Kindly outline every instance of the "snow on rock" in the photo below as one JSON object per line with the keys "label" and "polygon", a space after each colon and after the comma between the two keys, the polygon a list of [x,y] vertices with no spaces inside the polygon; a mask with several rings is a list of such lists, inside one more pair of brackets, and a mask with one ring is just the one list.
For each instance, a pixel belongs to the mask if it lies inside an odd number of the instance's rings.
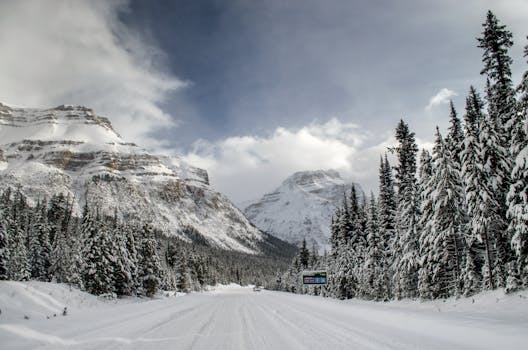
{"label": "snow on rock", "polygon": [[250,223],[238,209],[223,195],[210,187],[207,172],[189,165],[178,158],[152,154],[133,143],[125,142],[113,128],[108,119],[97,115],[90,108],[65,105],[50,109],[14,108],[0,103],[0,190],[6,186],[19,187],[33,202],[60,192],[74,199],[74,212],[79,215],[86,200],[108,214],[116,211],[124,219],[140,218],[148,220],[168,234],[177,236],[185,240],[200,240],[216,247],[250,253],[258,253],[262,242],[268,238]]}
{"label": "snow on rock", "polygon": [[[311,248],[311,243],[315,243],[320,252],[329,248],[330,225],[331,217],[342,204],[344,192],[348,194],[352,184],[345,182],[336,170],[319,170],[315,171],[303,171],[295,173],[289,177],[274,191],[265,195],[259,200],[249,204],[245,207],[244,212],[251,222],[264,231],[288,242],[298,245],[305,239]],[[358,193],[362,193],[359,185],[355,184]]]}

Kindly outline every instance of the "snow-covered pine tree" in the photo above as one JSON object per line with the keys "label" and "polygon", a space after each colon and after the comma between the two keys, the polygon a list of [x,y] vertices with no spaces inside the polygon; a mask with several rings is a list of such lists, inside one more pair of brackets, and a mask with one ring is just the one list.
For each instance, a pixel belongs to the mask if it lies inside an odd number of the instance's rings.
{"label": "snow-covered pine tree", "polygon": [[[384,158],[380,157],[379,178],[379,197],[378,201],[379,213],[379,227],[382,244],[382,248],[384,255],[384,259],[387,265],[387,270],[388,276],[392,276],[392,269],[394,257],[393,247],[395,246],[395,230],[396,210],[397,210],[393,176],[391,167],[386,154],[385,154]],[[392,285],[390,280],[387,287],[388,291],[388,299],[392,299]]]}
{"label": "snow-covered pine tree", "polygon": [[446,146],[448,149],[452,159],[454,165],[460,172],[461,166],[461,158],[462,152],[464,145],[464,134],[461,121],[458,117],[457,113],[452,100],[450,102],[450,124],[448,128],[449,132],[445,140]]}
{"label": "snow-covered pine tree", "polygon": [[66,213],[70,212],[70,204],[68,200],[63,193],[59,193],[52,196],[48,204],[47,216],[47,220],[49,224],[50,228],[49,236],[50,242],[52,246],[54,245],[55,237],[59,232],[59,230],[66,230],[68,227],[67,223],[70,219]]}
{"label": "snow-covered pine tree", "polygon": [[465,261],[462,262],[461,278],[462,290],[462,294],[466,297],[476,294],[482,290],[482,276],[479,270],[476,265],[475,260],[476,253],[473,245],[472,247],[468,247],[465,256]]}
{"label": "snow-covered pine tree", "polygon": [[343,195],[343,204],[340,212],[340,216],[337,219],[337,236],[338,246],[339,250],[343,249],[346,243],[350,241],[352,235],[354,230],[352,218],[352,213],[349,206],[349,203],[346,197],[346,192]]}
{"label": "snow-covered pine tree", "polygon": [[176,265],[177,272],[176,277],[176,284],[177,290],[186,293],[190,292],[190,275],[188,269],[186,255],[182,252],[178,257]]}
{"label": "snow-covered pine tree", "polygon": [[[482,24],[484,29],[481,37],[477,38],[478,42],[478,47],[483,49],[483,59],[484,67],[481,71],[481,74],[486,76],[489,82],[487,91],[488,109],[488,113],[493,121],[497,129],[497,134],[503,148],[510,151],[513,159],[520,149],[518,147],[525,134],[520,122],[520,117],[516,112],[516,108],[515,91],[513,87],[511,68],[512,60],[508,53],[509,48],[513,47],[512,33],[506,29],[506,26],[500,24],[496,16],[491,11],[487,11],[485,23]],[[511,170],[511,163],[509,168],[504,171],[509,174]]]}
{"label": "snow-covered pine tree", "polygon": [[117,295],[131,295],[135,289],[135,287],[132,275],[132,264],[127,247],[127,244],[124,227],[120,224],[117,215],[117,211],[114,211],[114,216],[109,218],[108,227],[110,238],[110,252],[112,256],[113,283],[114,283],[113,289]]}
{"label": "snow-covered pine tree", "polygon": [[49,226],[47,220],[46,209],[46,203],[40,203],[40,201],[34,210],[34,219],[32,222],[31,235],[33,244],[30,244],[32,272],[32,278],[42,281],[50,281],[51,279],[50,272],[51,260],[51,247],[49,239]]}
{"label": "snow-covered pine tree", "polygon": [[[450,103],[450,119],[449,134],[445,141],[446,147],[450,154],[451,166],[458,175],[458,181],[460,185],[457,195],[459,199],[458,215],[460,219],[459,236],[459,243],[460,249],[459,253],[460,271],[461,272],[465,260],[465,255],[467,251],[466,239],[467,235],[466,232],[468,219],[467,214],[465,188],[462,176],[462,156],[464,148],[464,133],[461,121],[458,117],[452,101]],[[460,287],[462,282],[459,281]]]}
{"label": "snow-covered pine tree", "polygon": [[378,208],[374,194],[371,192],[367,218],[367,240],[364,267],[364,277],[362,282],[365,293],[365,297],[376,300],[387,300],[389,296],[388,288],[390,284],[383,242],[380,232]]}
{"label": "snow-covered pine tree", "polygon": [[7,280],[9,276],[9,271],[8,271],[10,256],[6,226],[4,222],[3,216],[0,210],[0,280]]}
{"label": "snow-covered pine tree", "polygon": [[331,252],[333,256],[337,254],[338,246],[338,224],[337,226],[338,221],[337,218],[339,218],[340,214],[340,208],[337,208],[335,213],[333,214],[331,218],[330,229],[330,236],[329,240]]}
{"label": "snow-covered pine tree", "polygon": [[38,241],[38,236],[36,232],[36,223],[38,219],[38,213],[40,205],[39,200],[35,208],[31,208],[30,213],[30,217],[28,231],[28,256],[30,267],[30,279],[38,279],[38,274],[36,269],[38,257],[40,254],[40,250],[41,248]]}
{"label": "snow-covered pine tree", "polygon": [[0,225],[2,225],[2,235],[0,238],[0,263],[2,264],[1,271],[6,274],[1,278],[7,280],[11,278],[11,253],[14,230],[13,219],[13,211],[11,199],[11,188],[8,188],[3,191],[0,197]]}
{"label": "snow-covered pine tree", "polygon": [[[518,107],[518,115],[523,119],[521,124],[525,127],[525,140],[518,145],[519,151],[515,158],[513,170],[511,176],[511,185],[507,196],[508,208],[507,216],[509,220],[508,234],[511,239],[511,247],[515,253],[514,267],[510,268],[513,275],[509,273],[507,287],[508,290],[514,290],[519,283],[524,287],[528,287],[528,140],[526,140],[526,135],[528,135],[528,70],[523,74],[523,79],[518,88],[520,95]],[[528,44],[525,48],[525,57],[528,57]]]}
{"label": "snow-covered pine tree", "polygon": [[[481,202],[480,193],[480,181],[484,181],[482,171],[482,166],[483,162],[480,153],[479,126],[484,118],[483,113],[483,103],[475,88],[471,85],[469,93],[466,99],[466,112],[464,118],[464,146],[462,151],[461,164],[461,172],[464,186],[465,198],[465,206],[467,211],[468,219],[465,231],[466,258],[461,273],[461,279],[463,286],[463,294],[466,296],[474,294],[481,290],[482,271],[476,266],[481,265],[480,261],[480,255],[489,256],[484,253],[488,241],[486,232],[479,233],[478,228],[478,221],[475,214],[480,212],[479,207]],[[484,237],[486,243],[481,242]]]}
{"label": "snow-covered pine tree", "polygon": [[396,153],[398,160],[398,164],[395,168],[398,191],[398,209],[396,221],[396,225],[397,237],[395,254],[400,254],[395,259],[394,277],[395,293],[398,298],[411,298],[417,296],[418,266],[418,238],[417,225],[419,217],[419,203],[416,176],[416,156],[418,149],[415,140],[414,133],[410,131],[408,125],[401,119],[396,129],[396,138],[399,144],[390,150]]}
{"label": "snow-covered pine tree", "polygon": [[[362,264],[362,263],[367,245],[367,236],[368,214],[369,207],[367,203],[367,198],[363,193],[358,200],[357,214],[356,212],[355,216],[355,224],[354,222],[355,233],[357,240],[355,252],[359,259],[357,264]],[[353,191],[357,193],[353,184]]]}
{"label": "snow-covered pine tree", "polygon": [[85,290],[84,285],[83,276],[85,265],[83,254],[84,243],[82,239],[80,220],[76,217],[74,220],[75,223],[72,226],[69,245],[70,253],[70,263],[68,271],[67,282],[69,285],[73,285],[82,290]]}
{"label": "snow-covered pine tree", "polygon": [[303,269],[307,269],[309,265],[309,262],[310,254],[307,248],[305,239],[303,239],[301,247],[299,253],[299,260],[301,265]]}
{"label": "snow-covered pine tree", "polygon": [[135,225],[126,224],[122,227],[124,232],[126,241],[126,247],[128,254],[130,265],[131,280],[133,284],[133,289],[132,294],[136,294],[141,287],[141,283],[139,279],[139,256],[138,252],[139,248],[139,241],[136,236],[138,230],[135,229]]}
{"label": "snow-covered pine tree", "polygon": [[99,295],[113,292],[113,277],[112,260],[108,257],[112,255],[109,251],[110,244],[107,229],[103,223],[97,211],[95,217],[91,213],[86,204],[83,210],[82,225],[81,231],[84,243],[84,250],[83,254],[85,262],[83,277],[84,285],[87,291],[92,294]]}
{"label": "snow-covered pine tree", "polygon": [[345,299],[351,297],[352,293],[352,289],[356,284],[351,280],[353,271],[352,268],[352,255],[350,242],[354,229],[349,205],[345,192],[342,207],[339,211],[339,215],[336,219],[336,231],[337,229],[336,249],[332,251],[332,274],[330,277],[330,282],[332,285],[332,292],[334,296],[340,299]]}
{"label": "snow-covered pine tree", "polygon": [[[368,298],[370,293],[368,281],[370,274],[367,270],[366,262],[368,258],[368,243],[367,239],[368,231],[368,213],[369,207],[366,202],[366,196],[362,195],[361,199],[357,199],[358,203],[357,212],[354,216],[355,217],[354,224],[355,240],[352,241],[353,245],[354,262],[353,271],[354,278],[357,283],[355,294],[359,297],[364,298]],[[355,186],[353,186],[354,192],[355,192]]]}
{"label": "snow-covered pine tree", "polygon": [[469,219],[468,226],[469,237],[468,242],[469,249],[475,249],[475,238],[478,243],[483,245],[483,266],[482,270],[484,287],[489,290],[499,286],[504,286],[505,279],[503,267],[506,262],[497,237],[502,237],[503,233],[498,231],[504,228],[504,220],[502,216],[502,208],[497,199],[496,192],[500,192],[493,164],[500,160],[503,153],[496,149],[500,148],[495,130],[489,117],[482,113],[483,103],[472,86],[467,100],[466,113],[466,133],[462,172],[466,190],[466,202]]}
{"label": "snow-covered pine tree", "polygon": [[418,291],[421,298],[426,299],[434,299],[438,294],[438,286],[434,285],[432,272],[433,266],[432,258],[435,235],[434,214],[434,206],[435,194],[432,186],[431,178],[433,171],[433,164],[431,154],[426,150],[422,150],[420,157],[419,180],[419,189],[421,205],[421,215],[419,223],[419,231],[420,267],[418,277]]}
{"label": "snow-covered pine tree", "polygon": [[434,215],[434,238],[431,251],[432,255],[430,260],[434,265],[432,269],[433,283],[439,287],[438,297],[446,297],[460,294],[460,268],[462,253],[462,228],[464,217],[462,192],[462,184],[459,171],[454,164],[453,158],[438,129],[435,144],[435,152],[433,157],[434,169],[430,179],[431,185],[435,194],[433,211]]}
{"label": "snow-covered pine tree", "polygon": [[158,255],[157,248],[157,242],[155,238],[155,232],[153,227],[149,224],[145,224],[143,227],[143,232],[142,247],[140,257],[140,279],[142,283],[143,290],[146,296],[150,297],[154,296],[160,285],[162,270],[161,261]]}
{"label": "snow-covered pine tree", "polygon": [[53,281],[60,283],[66,283],[69,274],[70,264],[70,257],[69,240],[66,236],[67,229],[61,229],[60,222],[54,226],[56,229],[53,242],[50,261],[51,262],[50,271],[51,276]]}
{"label": "snow-covered pine tree", "polygon": [[[341,210],[338,206],[335,213],[331,218],[330,229],[330,237],[329,241],[330,245],[330,253],[327,257],[326,262],[328,269],[328,279],[327,284],[324,289],[324,294],[331,296],[335,296],[336,274],[335,275],[336,267],[336,260],[339,250],[338,224],[338,220],[341,214]],[[285,285],[284,280],[282,285]]]}
{"label": "snow-covered pine tree", "polygon": [[[528,100],[528,70],[524,72],[521,82],[517,88],[517,92],[520,94],[519,99],[517,105],[516,116],[517,120],[514,124],[519,132],[519,139],[512,153],[514,159],[515,159],[519,151],[525,148],[528,144]],[[528,59],[528,43],[524,48],[524,57]]]}
{"label": "snow-covered pine tree", "polygon": [[351,298],[357,296],[363,297],[364,293],[361,283],[365,278],[363,268],[363,264],[366,247],[366,224],[367,220],[365,198],[361,198],[361,204],[355,185],[352,185],[350,194],[349,207],[349,221],[347,225],[347,233],[344,248],[340,261],[345,265],[341,267],[341,271],[346,279],[346,298]]}
{"label": "snow-covered pine tree", "polygon": [[507,30],[505,26],[500,24],[493,12],[488,11],[483,28],[482,36],[478,39],[479,47],[483,49],[483,57],[484,67],[480,73],[487,76],[487,89],[488,111],[489,128],[493,128],[494,134],[492,139],[487,139],[486,147],[488,151],[486,163],[490,168],[491,184],[494,188],[495,200],[499,206],[498,214],[502,220],[494,227],[497,253],[497,268],[496,280],[497,286],[504,286],[507,273],[505,266],[514,259],[510,247],[510,238],[506,234],[506,215],[507,211],[506,198],[510,188],[510,178],[514,160],[525,138],[525,134],[522,125],[522,118],[517,112],[515,94],[511,77],[511,67],[512,60],[508,55],[508,49],[513,46],[512,33]]}
{"label": "snow-covered pine tree", "polygon": [[357,280],[354,274],[354,269],[355,263],[351,245],[350,240],[349,242],[345,242],[336,260],[336,264],[337,268],[336,273],[336,284],[335,289],[336,297],[340,299],[346,299],[353,298],[357,289]]}
{"label": "snow-covered pine tree", "polygon": [[491,246],[493,277],[495,287],[504,287],[507,275],[507,265],[511,258],[511,252],[507,234],[506,211],[506,194],[509,188],[510,170],[511,167],[508,152],[502,145],[496,122],[489,114],[485,115],[479,129],[479,136],[481,148],[480,150],[482,157],[485,182],[482,184],[486,193],[484,204],[480,204],[488,209],[482,212],[483,217],[487,218],[482,223],[482,229],[487,229],[491,238]]}
{"label": "snow-covered pine tree", "polygon": [[9,234],[10,240],[10,245],[9,249],[10,253],[10,261],[9,265],[10,279],[17,281],[24,281],[29,279],[31,275],[30,272],[30,267],[26,243],[27,241],[26,232],[19,227],[17,222],[14,222],[11,229],[11,233]]}

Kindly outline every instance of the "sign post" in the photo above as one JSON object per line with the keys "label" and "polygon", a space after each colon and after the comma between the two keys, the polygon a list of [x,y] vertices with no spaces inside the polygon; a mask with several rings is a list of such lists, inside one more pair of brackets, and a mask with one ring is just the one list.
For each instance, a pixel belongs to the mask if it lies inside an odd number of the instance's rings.
{"label": "sign post", "polygon": [[303,271],[302,276],[304,286],[305,285],[316,285],[327,284],[327,272],[323,270],[319,271]]}

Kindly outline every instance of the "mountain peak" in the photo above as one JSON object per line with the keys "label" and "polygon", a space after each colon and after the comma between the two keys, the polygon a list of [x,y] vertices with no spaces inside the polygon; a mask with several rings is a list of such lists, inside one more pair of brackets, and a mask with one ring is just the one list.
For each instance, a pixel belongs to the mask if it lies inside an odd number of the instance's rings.
{"label": "mountain peak", "polygon": [[299,171],[293,174],[283,181],[278,190],[280,192],[293,190],[296,188],[308,191],[313,191],[330,186],[339,185],[344,185],[344,181],[336,170],[314,170],[312,171]]}
{"label": "mountain peak", "polygon": [[300,171],[296,172],[283,181],[283,183],[290,183],[292,182],[300,184],[311,182],[324,181],[336,181],[334,180],[342,181],[340,174],[336,170],[331,169],[327,170],[318,170]]}
{"label": "mountain peak", "polygon": [[92,109],[83,106],[63,105],[46,109],[13,107],[0,103],[0,138],[3,144],[17,142],[23,139],[45,141],[63,141],[63,140],[84,142],[109,143],[111,142],[118,143],[122,142],[120,135],[113,128],[111,122],[107,118],[96,115]]}
{"label": "mountain peak", "polygon": [[[265,195],[259,200],[250,204],[245,208],[244,213],[258,228],[279,238],[298,245],[305,239],[310,244],[314,243],[321,251],[328,248],[329,229],[331,217],[335,212],[336,208],[340,206],[343,196],[343,192],[350,190],[352,183],[346,183],[336,170],[315,170],[313,171],[299,171],[290,176],[274,191]],[[354,184],[360,190],[358,185]]]}

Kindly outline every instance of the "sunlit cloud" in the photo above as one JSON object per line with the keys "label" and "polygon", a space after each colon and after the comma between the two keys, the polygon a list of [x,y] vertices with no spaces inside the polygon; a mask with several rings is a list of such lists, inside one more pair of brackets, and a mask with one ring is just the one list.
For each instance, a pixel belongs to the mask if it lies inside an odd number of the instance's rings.
{"label": "sunlit cloud", "polygon": [[[345,179],[359,183],[367,193],[371,190],[377,193],[378,181],[377,173],[380,155],[386,153],[388,148],[397,144],[391,129],[375,136],[354,124],[342,122],[335,117],[324,123],[312,123],[298,129],[288,129],[280,127],[266,137],[246,136],[229,137],[215,142],[199,141],[195,143],[193,151],[184,156],[185,161],[208,170],[212,184],[238,203],[257,198],[264,193],[272,190],[291,174],[297,171],[325,169],[336,169]],[[431,148],[427,141],[417,140],[419,147]]]}
{"label": "sunlit cloud", "polygon": [[432,109],[432,108],[440,105],[447,104],[452,97],[457,96],[457,92],[450,90],[446,88],[442,88],[439,92],[432,97],[431,97],[427,106],[426,105],[426,110],[428,110]]}
{"label": "sunlit cloud", "polygon": [[50,107],[62,104],[79,104],[93,108],[96,113],[109,117],[120,134],[127,139],[148,146],[159,145],[148,135],[158,129],[174,126],[175,121],[159,106],[171,93],[187,84],[160,69],[155,58],[163,54],[156,47],[146,43],[139,34],[130,30],[119,19],[120,11],[127,11],[127,1],[77,1],[55,0],[50,1],[3,1],[0,5],[0,78],[0,101],[16,105],[32,107]]}

